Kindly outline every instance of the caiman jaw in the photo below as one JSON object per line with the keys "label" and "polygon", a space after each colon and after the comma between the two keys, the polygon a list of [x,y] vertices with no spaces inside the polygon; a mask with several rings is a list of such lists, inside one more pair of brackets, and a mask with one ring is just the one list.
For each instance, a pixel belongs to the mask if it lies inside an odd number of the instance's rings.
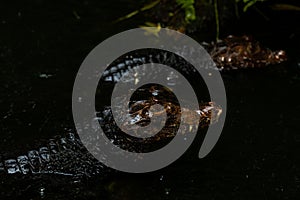
{"label": "caiman jaw", "polygon": [[276,62],[274,63],[279,63],[283,62],[287,60],[286,52],[282,50],[274,52],[274,58]]}

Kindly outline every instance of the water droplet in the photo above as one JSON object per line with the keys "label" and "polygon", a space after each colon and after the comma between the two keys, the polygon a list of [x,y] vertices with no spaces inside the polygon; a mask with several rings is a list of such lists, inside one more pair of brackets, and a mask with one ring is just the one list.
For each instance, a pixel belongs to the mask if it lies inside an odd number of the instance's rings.
{"label": "water droplet", "polygon": [[171,189],[169,188],[165,188],[165,194],[168,195],[170,194]]}
{"label": "water droplet", "polygon": [[163,181],[164,177],[165,176],[161,175],[160,180],[161,181]]}
{"label": "water droplet", "polygon": [[44,187],[40,187],[39,190],[40,197],[43,198],[45,197],[45,188]]}

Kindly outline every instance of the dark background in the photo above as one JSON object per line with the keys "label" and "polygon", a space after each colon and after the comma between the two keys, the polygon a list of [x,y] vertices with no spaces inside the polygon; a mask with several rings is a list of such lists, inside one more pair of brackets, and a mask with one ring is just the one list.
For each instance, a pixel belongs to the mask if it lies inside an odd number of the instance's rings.
{"label": "dark background", "polygon": [[[79,186],[61,185],[65,190],[53,191],[51,185],[46,187],[34,181],[27,183],[32,186],[20,193],[24,199],[54,198],[69,199],[78,197],[78,191],[82,191],[83,196],[87,198],[103,197],[109,199],[296,199],[300,190],[300,165],[299,161],[300,139],[300,99],[299,92],[300,86],[299,31],[299,11],[272,11],[262,5],[263,12],[269,17],[268,21],[251,10],[239,20],[235,21],[222,30],[221,36],[232,34],[250,34],[270,48],[287,50],[289,61],[279,66],[273,66],[259,70],[240,71],[223,74],[228,100],[226,123],[220,139],[213,151],[205,158],[201,160],[197,159],[198,143],[192,146],[185,156],[166,168],[152,173],[136,175],[122,173],[110,176],[104,181],[95,181],[93,186]],[[100,1],[54,1],[33,0],[29,1],[1,1],[0,8],[0,153],[15,156],[20,152],[31,147],[40,138],[47,139],[74,128],[72,119],[71,102],[72,89],[77,71],[85,57],[94,47],[108,37],[125,30],[136,27],[144,22],[141,16],[114,24],[112,21],[142,6],[142,2],[128,0]],[[23,183],[16,181],[8,188],[14,188]],[[41,196],[40,187],[45,187],[45,193]],[[0,188],[1,194],[5,194],[7,189]],[[213,32],[208,38],[214,38]],[[207,37],[207,32],[203,37]]]}

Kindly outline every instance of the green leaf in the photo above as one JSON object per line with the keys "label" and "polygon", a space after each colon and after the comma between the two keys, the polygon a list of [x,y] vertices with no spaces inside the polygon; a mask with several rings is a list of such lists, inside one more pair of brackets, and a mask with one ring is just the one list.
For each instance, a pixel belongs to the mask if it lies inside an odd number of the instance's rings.
{"label": "green leaf", "polygon": [[181,6],[182,10],[183,8],[185,12],[185,21],[189,23],[191,21],[195,20],[196,18],[194,3],[194,0],[176,0],[176,3]]}
{"label": "green leaf", "polygon": [[245,2],[246,4],[243,9],[244,12],[246,12],[248,8],[254,5],[257,1],[258,0],[244,0],[244,4]]}
{"label": "green leaf", "polygon": [[152,2],[148,4],[147,4],[140,9],[138,10],[136,10],[122,17],[118,18],[115,22],[123,21],[123,20],[133,17],[134,15],[138,15],[137,14],[146,10],[148,10],[152,8],[160,2],[162,0],[157,0],[153,2]]}
{"label": "green leaf", "polygon": [[195,10],[193,6],[191,6],[185,9],[185,20],[188,22],[192,21],[196,19]]}

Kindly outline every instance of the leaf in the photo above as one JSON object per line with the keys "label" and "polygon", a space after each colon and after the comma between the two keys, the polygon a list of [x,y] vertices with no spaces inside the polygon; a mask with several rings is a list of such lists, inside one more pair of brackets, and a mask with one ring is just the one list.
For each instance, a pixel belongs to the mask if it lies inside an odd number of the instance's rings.
{"label": "leaf", "polygon": [[258,0],[244,0],[244,4],[245,2],[246,4],[243,9],[244,12],[246,12],[248,8],[254,5],[257,1]]}
{"label": "leaf", "polygon": [[191,21],[195,20],[196,18],[194,3],[194,0],[176,0],[176,3],[181,6],[182,10],[183,8],[185,12],[185,21],[189,23]]}
{"label": "leaf", "polygon": [[191,6],[185,9],[185,20],[188,22],[192,21],[196,19],[195,10],[193,6]]}
{"label": "leaf", "polygon": [[246,12],[248,9],[249,8],[258,2],[263,2],[268,0],[243,0],[243,1],[245,5],[243,8],[243,12]]}
{"label": "leaf", "polygon": [[155,0],[157,1],[152,2],[148,4],[147,4],[140,9],[134,11],[122,17],[118,18],[115,22],[119,22],[132,17],[137,14],[144,11],[152,8],[160,2],[160,0]]}
{"label": "leaf", "polygon": [[273,4],[275,5],[271,5],[271,8],[274,10],[279,10],[294,11],[300,11],[300,7],[294,5],[288,4]]}
{"label": "leaf", "polygon": [[147,26],[141,26],[139,27],[145,30],[145,35],[155,35],[157,38],[158,36],[159,31],[160,33],[161,27],[160,23],[156,24],[151,22],[146,22],[145,25]]}

